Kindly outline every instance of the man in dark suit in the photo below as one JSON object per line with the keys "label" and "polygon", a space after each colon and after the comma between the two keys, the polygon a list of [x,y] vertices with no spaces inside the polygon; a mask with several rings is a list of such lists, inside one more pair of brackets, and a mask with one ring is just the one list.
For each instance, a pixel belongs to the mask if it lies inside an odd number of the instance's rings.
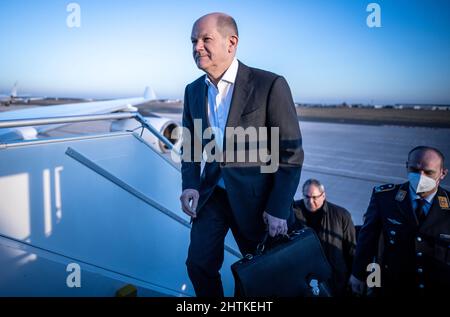
{"label": "man in dark suit", "polygon": [[449,192],[438,185],[444,179],[448,172],[444,165],[444,156],[439,150],[426,146],[420,146],[411,150],[408,155],[407,169],[409,182],[397,185],[389,184],[375,187],[371,199],[358,239],[356,252],[350,284],[354,292],[362,295],[366,286],[367,266],[374,261],[380,265],[381,273],[380,279],[381,283],[378,294],[386,296],[425,295],[448,293],[450,286],[450,213]]}
{"label": "man in dark suit", "polygon": [[[222,13],[212,13],[199,18],[193,25],[191,37],[194,59],[198,68],[206,73],[186,87],[184,100],[183,125],[182,194],[180,198],[183,211],[192,217],[191,238],[186,265],[197,296],[224,296],[219,271],[223,263],[224,249],[224,238],[230,228],[242,254],[254,252],[267,227],[271,236],[287,233],[289,222],[293,222],[292,201],[299,182],[303,157],[300,129],[290,89],[285,79],[275,74],[246,66],[235,58],[238,41],[238,31],[234,18]],[[255,146],[264,147],[265,143],[268,156],[261,155],[255,160],[251,159]],[[201,174],[201,151],[209,152],[204,168]],[[242,139],[242,132],[249,132]]]}

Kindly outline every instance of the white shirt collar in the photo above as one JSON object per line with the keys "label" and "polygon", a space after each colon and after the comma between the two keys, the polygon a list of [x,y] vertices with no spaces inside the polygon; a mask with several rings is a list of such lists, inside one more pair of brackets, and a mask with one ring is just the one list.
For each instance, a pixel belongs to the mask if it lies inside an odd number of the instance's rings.
{"label": "white shirt collar", "polygon": [[[237,59],[235,57],[229,67],[224,74],[220,80],[221,81],[226,81],[227,83],[234,84],[237,76],[238,68],[239,64]],[[209,84],[207,85],[213,84],[212,82],[206,74],[205,79],[205,83]]]}

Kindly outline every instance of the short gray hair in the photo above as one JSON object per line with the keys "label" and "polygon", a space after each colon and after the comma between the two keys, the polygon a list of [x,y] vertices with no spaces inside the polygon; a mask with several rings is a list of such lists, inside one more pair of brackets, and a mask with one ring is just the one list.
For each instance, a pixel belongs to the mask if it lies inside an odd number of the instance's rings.
{"label": "short gray hair", "polygon": [[224,36],[230,35],[239,36],[238,33],[238,29],[237,24],[234,18],[228,15],[224,14],[218,16],[217,20],[217,24],[219,32]]}
{"label": "short gray hair", "polygon": [[218,31],[221,35],[225,37],[231,35],[229,36],[234,36],[238,37],[239,35],[237,24],[234,18],[229,15],[225,13],[219,12],[214,12],[205,15],[201,17],[194,22],[194,27],[201,20],[207,17],[215,17],[216,19],[216,26]]}
{"label": "short gray hair", "polygon": [[302,188],[302,193],[304,194],[306,188],[308,188],[311,186],[315,186],[319,189],[321,193],[323,193],[325,192],[325,188],[323,184],[318,180],[313,178],[309,178],[311,179],[306,180],[303,185]]}

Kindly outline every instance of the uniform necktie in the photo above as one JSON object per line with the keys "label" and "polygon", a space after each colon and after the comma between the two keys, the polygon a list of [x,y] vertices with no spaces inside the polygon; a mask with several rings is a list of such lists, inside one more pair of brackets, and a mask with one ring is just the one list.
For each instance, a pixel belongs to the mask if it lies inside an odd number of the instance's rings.
{"label": "uniform necktie", "polygon": [[419,223],[419,225],[421,225],[425,219],[425,214],[423,210],[423,208],[425,204],[425,199],[416,199],[417,205],[415,210],[415,214],[417,219]]}

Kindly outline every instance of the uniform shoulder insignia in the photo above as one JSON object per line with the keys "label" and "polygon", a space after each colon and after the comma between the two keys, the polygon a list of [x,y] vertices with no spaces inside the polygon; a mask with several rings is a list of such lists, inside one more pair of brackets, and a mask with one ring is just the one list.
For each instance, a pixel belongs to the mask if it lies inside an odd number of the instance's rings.
{"label": "uniform shoulder insignia", "polygon": [[438,196],[439,206],[443,209],[445,209],[449,210],[450,209],[449,205],[449,201],[447,197],[443,196]]}
{"label": "uniform shoulder insignia", "polygon": [[399,190],[396,195],[395,198],[395,200],[400,201],[398,202],[402,202],[405,198],[407,193],[405,190]]}
{"label": "uniform shoulder insignia", "polygon": [[385,185],[380,185],[375,187],[374,190],[376,193],[388,191],[392,190],[396,187],[395,186],[394,184],[383,184]]}

